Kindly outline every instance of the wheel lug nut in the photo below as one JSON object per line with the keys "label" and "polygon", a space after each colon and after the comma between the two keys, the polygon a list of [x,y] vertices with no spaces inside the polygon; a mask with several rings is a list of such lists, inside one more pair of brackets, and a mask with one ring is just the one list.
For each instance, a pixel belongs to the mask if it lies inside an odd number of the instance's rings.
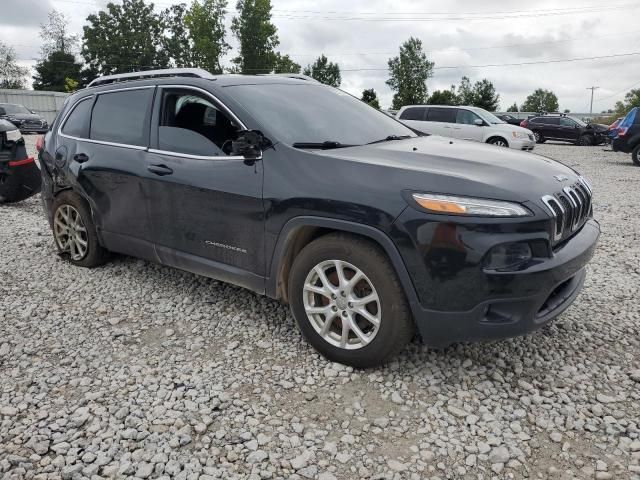
{"label": "wheel lug nut", "polygon": [[350,301],[348,304],[349,309],[350,308],[354,307],[353,306],[353,305]]}
{"label": "wheel lug nut", "polygon": [[342,316],[345,317],[347,316],[347,312],[346,311],[342,311]]}
{"label": "wheel lug nut", "polygon": [[336,312],[338,310],[336,306],[333,306],[332,309],[332,311]]}

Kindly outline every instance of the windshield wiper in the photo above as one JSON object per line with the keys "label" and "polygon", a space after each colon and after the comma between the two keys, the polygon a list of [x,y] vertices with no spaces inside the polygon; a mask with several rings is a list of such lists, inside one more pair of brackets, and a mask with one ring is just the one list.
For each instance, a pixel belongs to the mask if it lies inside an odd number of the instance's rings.
{"label": "windshield wiper", "polygon": [[326,141],[322,142],[297,142],[292,144],[293,148],[308,149],[324,149],[322,150],[341,148],[357,146],[358,145],[347,144],[343,144],[339,142],[335,141]]}
{"label": "windshield wiper", "polygon": [[402,136],[394,135],[390,135],[386,137],[386,138],[378,140],[373,141],[368,143],[369,145],[372,144],[381,143],[389,141],[401,140],[406,139],[412,137],[409,135],[400,135]]}

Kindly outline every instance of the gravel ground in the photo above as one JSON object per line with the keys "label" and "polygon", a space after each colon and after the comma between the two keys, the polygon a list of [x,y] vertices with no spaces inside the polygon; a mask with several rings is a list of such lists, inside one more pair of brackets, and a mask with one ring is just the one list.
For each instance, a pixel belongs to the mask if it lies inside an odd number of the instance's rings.
{"label": "gravel ground", "polygon": [[414,342],[398,359],[382,368],[362,372],[326,361],[303,342],[286,307],[248,291],[132,258],[116,257],[106,266],[95,270],[77,269],[58,258],[38,197],[0,208],[0,470],[1,478],[146,478],[355,479],[484,479],[555,478],[640,479],[640,310],[637,296],[640,283],[640,219],[638,215],[640,169],[632,165],[629,155],[603,152],[603,148],[544,144],[535,151],[563,161],[590,177],[596,189],[595,214],[604,230],[583,291],[573,306],[554,324],[528,337],[480,344],[460,344],[438,352]]}

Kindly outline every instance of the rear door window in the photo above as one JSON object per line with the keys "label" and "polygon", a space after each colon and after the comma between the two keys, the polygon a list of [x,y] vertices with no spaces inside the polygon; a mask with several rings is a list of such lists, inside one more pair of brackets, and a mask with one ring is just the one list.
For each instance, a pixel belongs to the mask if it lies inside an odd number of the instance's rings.
{"label": "rear door window", "polygon": [[126,145],[148,146],[149,121],[154,88],[148,88],[118,91],[99,94],[93,109],[90,132],[90,139]]}
{"label": "rear door window", "polygon": [[402,112],[400,119],[405,120],[417,120],[419,121],[424,120],[426,108],[424,107],[409,107]]}
{"label": "rear door window", "polygon": [[430,107],[427,116],[427,121],[449,123],[455,123],[456,119],[457,109],[453,108],[444,108]]}
{"label": "rear door window", "polygon": [[73,109],[67,118],[62,128],[62,133],[69,136],[80,138],[87,138],[88,134],[89,123],[93,101],[93,95],[79,101],[73,108]]}

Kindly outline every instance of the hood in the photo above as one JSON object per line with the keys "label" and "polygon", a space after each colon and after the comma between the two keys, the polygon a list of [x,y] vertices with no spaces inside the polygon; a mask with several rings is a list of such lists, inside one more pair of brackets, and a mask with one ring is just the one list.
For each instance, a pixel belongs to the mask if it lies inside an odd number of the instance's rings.
{"label": "hood", "polygon": [[593,129],[596,130],[594,131],[601,132],[608,131],[609,127],[608,125],[594,123],[590,123],[586,126]]}
{"label": "hood", "polygon": [[17,130],[17,127],[10,122],[6,120],[0,119],[0,132],[11,131]]}
{"label": "hood", "polygon": [[561,163],[540,155],[471,141],[458,140],[437,136],[428,136],[377,144],[315,152],[333,158],[364,163],[387,168],[380,173],[391,188],[447,194],[454,194],[521,202],[533,201],[539,204],[542,196],[560,191],[563,187],[577,182],[579,174]]}
{"label": "hood", "polygon": [[528,134],[532,134],[532,133],[529,129],[521,127],[517,125],[506,123],[502,124],[492,124],[490,128],[494,128],[498,130],[512,132],[512,131],[521,132]]}
{"label": "hood", "polygon": [[24,121],[25,120],[29,120],[44,121],[44,120],[41,116],[37,114],[23,113],[17,113],[13,114],[8,114],[4,117],[7,118],[9,117]]}

